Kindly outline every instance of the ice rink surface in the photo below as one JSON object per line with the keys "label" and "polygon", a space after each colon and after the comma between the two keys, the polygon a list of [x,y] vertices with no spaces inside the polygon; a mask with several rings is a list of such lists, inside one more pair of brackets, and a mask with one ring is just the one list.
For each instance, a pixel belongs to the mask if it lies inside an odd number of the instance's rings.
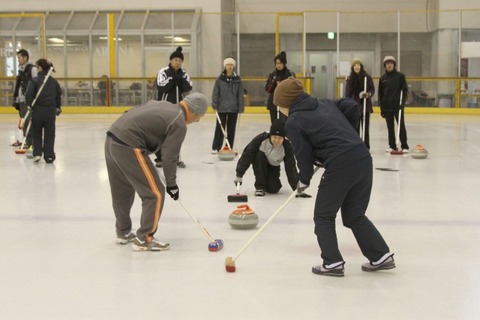
{"label": "ice rink surface", "polygon": [[[480,258],[480,116],[424,115],[406,114],[406,121],[410,147],[421,144],[429,151],[429,157],[423,161],[404,156],[386,154],[386,126],[378,114],[372,115],[371,142],[374,168],[387,168],[399,171],[374,170],[374,182],[368,215],[380,231],[395,254],[397,269],[372,273],[362,272],[360,267],[365,261],[350,230],[343,227],[339,216],[337,223],[340,247],[346,263],[345,278],[333,278],[311,274],[311,267],[321,262],[312,222],[314,199],[294,199],[237,260],[235,273],[225,272],[225,258],[235,255],[291,193],[282,165],[283,187],[279,194],[255,198],[252,168],[247,171],[240,192],[248,195],[250,205],[261,219],[256,230],[233,230],[228,223],[228,217],[238,204],[227,202],[227,196],[236,192],[234,183],[236,161],[222,161],[210,153],[215,121],[214,114],[206,115],[200,123],[190,125],[182,151],[187,168],[178,170],[180,197],[212,235],[225,241],[224,250],[208,252],[209,240],[181,206],[167,197],[156,238],[172,245],[167,252],[133,252],[130,245],[115,245],[114,219],[103,150],[106,129],[119,115],[81,115],[63,114],[57,119],[56,160],[54,164],[34,163],[23,155],[17,155],[10,145],[18,135],[16,115],[0,115],[0,231],[3,241],[0,251],[0,319],[16,320],[89,319],[343,319],[480,319],[480,276],[478,270]],[[270,128],[268,115],[249,115],[240,117],[234,149],[240,152],[255,135]],[[141,203],[137,197],[132,211],[134,228],[138,227]],[[307,192],[315,196],[321,170],[314,178]]]}

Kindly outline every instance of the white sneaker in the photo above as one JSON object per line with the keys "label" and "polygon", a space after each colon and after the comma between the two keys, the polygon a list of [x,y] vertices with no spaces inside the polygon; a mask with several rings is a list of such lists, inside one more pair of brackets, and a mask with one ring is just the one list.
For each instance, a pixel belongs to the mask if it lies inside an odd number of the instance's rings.
{"label": "white sneaker", "polygon": [[211,153],[213,155],[214,155],[218,154],[218,150],[214,150],[214,148]]}
{"label": "white sneaker", "polygon": [[385,150],[385,152],[390,153],[392,150],[393,152],[393,149],[389,147],[388,146]]}
{"label": "white sneaker", "polygon": [[131,232],[128,233],[128,234],[117,236],[116,242],[117,244],[121,244],[123,245],[128,243],[133,242],[136,237],[135,233]]}
{"label": "white sneaker", "polygon": [[38,162],[41,161],[42,157],[40,156],[34,156],[33,159],[34,162]]}
{"label": "white sneaker", "polygon": [[160,251],[169,250],[170,245],[167,243],[158,242],[157,240],[153,239],[150,242],[142,241],[137,238],[135,238],[132,244],[132,249],[135,251]]}
{"label": "white sneaker", "polygon": [[405,153],[409,153],[409,149],[402,149],[402,152]]}

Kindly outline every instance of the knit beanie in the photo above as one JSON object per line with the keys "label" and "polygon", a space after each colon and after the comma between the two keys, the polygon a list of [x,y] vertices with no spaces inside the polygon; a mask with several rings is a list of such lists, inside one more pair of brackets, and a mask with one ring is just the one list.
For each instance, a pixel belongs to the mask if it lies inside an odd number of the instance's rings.
{"label": "knit beanie", "polygon": [[233,58],[229,57],[227,58],[223,61],[223,64],[224,68],[225,68],[227,64],[232,64],[235,69],[236,65],[236,61]]}
{"label": "knit beanie", "polygon": [[385,56],[384,61],[383,59],[384,68],[387,62],[392,62],[396,67],[396,59],[392,56]]}
{"label": "knit beanie", "polygon": [[191,113],[195,113],[195,114],[203,116],[206,112],[208,107],[208,100],[203,94],[195,92],[186,96],[183,100],[187,105]]}
{"label": "knit beanie", "polygon": [[269,134],[270,136],[273,135],[280,136],[284,138],[285,136],[285,121],[281,120],[282,119],[277,119],[276,121],[275,119],[271,126]]}
{"label": "knit beanie", "polygon": [[277,59],[279,60],[285,65],[287,64],[287,60],[285,51],[280,52],[278,55],[275,56],[274,61],[275,63]]}
{"label": "knit beanie", "polygon": [[358,58],[354,58],[351,63],[352,68],[355,64],[361,64],[359,65],[363,66],[363,64],[362,60]]}
{"label": "knit beanie", "polygon": [[182,52],[182,48],[181,46],[177,48],[176,51],[173,52],[170,56],[170,60],[172,60],[174,58],[179,58],[183,61],[184,60],[184,56]]}
{"label": "knit beanie", "polygon": [[302,82],[292,77],[290,77],[280,82],[274,92],[274,104],[280,107],[290,108],[293,103],[298,97],[304,93],[304,88]]}

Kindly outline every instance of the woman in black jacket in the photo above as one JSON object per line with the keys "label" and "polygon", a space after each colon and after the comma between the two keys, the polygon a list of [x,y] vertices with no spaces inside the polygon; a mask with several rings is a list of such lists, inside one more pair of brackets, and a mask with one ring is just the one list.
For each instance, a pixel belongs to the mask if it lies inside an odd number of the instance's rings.
{"label": "woman in black jacket", "polygon": [[[61,111],[61,97],[62,93],[60,85],[53,77],[49,76],[33,107],[32,108],[33,154],[33,162],[39,162],[42,158],[42,152],[46,163],[52,163],[55,159],[54,145],[55,141],[55,128],[56,116],[60,115]],[[38,76],[33,78],[28,85],[26,93],[26,101],[27,105],[31,105],[45,80],[47,74],[53,66],[50,62],[45,59],[40,59],[36,61],[36,67],[38,70]]]}
{"label": "woman in black jacket", "polygon": [[278,84],[285,79],[291,77],[295,77],[294,73],[286,67],[287,61],[286,54],[283,50],[281,53],[274,57],[275,70],[270,74],[265,85],[265,90],[269,95],[267,104],[267,108],[270,113],[271,123],[273,124],[274,120],[279,119],[286,120],[286,117],[280,113],[278,108],[273,102],[273,98],[275,90]]}

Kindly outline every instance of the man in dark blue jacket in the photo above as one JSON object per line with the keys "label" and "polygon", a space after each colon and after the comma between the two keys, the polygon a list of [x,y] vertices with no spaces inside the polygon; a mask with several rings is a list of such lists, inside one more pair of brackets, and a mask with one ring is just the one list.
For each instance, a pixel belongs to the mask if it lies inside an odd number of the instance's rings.
{"label": "man in dark blue jacket", "polygon": [[357,103],[350,99],[333,100],[317,99],[305,93],[302,83],[298,80],[290,78],[281,82],[276,89],[274,97],[275,104],[279,106],[281,112],[288,116],[286,124],[286,132],[295,152],[299,173],[298,191],[302,192],[309,186],[314,170],[314,165],[321,163],[325,169],[319,187],[314,210],[315,233],[320,247],[323,264],[312,267],[312,272],[316,274],[335,276],[343,276],[345,263],[338,247],[335,225],[336,215],[340,208],[344,226],[351,229],[363,254],[370,262],[362,265],[363,271],[375,271],[394,268],[395,262],[388,246],[379,232],[365,214],[369,202],[373,175],[371,155],[355,130],[359,117],[359,108]]}

